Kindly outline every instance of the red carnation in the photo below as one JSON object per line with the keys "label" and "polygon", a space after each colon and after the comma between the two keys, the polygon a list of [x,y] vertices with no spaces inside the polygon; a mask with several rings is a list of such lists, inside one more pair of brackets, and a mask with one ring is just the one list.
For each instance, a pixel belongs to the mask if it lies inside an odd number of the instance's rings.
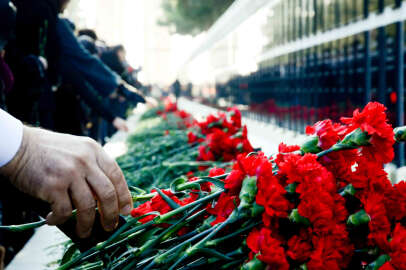
{"label": "red carnation", "polygon": [[368,133],[371,137],[369,146],[362,147],[362,155],[366,157],[368,160],[372,160],[382,164],[387,163],[392,161],[394,157],[393,145],[395,141],[392,127],[388,122],[385,111],[386,111],[385,106],[377,102],[369,102],[361,112],[358,109],[354,111],[352,118],[342,118],[341,121],[348,125],[347,133],[359,128],[363,131]]}
{"label": "red carnation", "polygon": [[256,198],[256,203],[264,207],[265,211],[264,215],[266,215],[265,219],[276,217],[285,218],[288,216],[288,212],[291,208],[291,204],[285,197],[286,191],[280,183],[279,183],[277,178],[271,174],[270,177],[259,177],[257,183],[258,188],[258,192]]}
{"label": "red carnation", "polygon": [[306,154],[303,156],[296,154],[279,154],[276,160],[279,170],[279,175],[284,176],[287,184],[295,183],[299,184],[295,192],[302,193],[306,191],[314,189],[315,186],[320,186],[331,194],[335,194],[337,189],[336,182],[332,174],[323,166],[317,161],[317,156],[313,154]]}
{"label": "red carnation", "polygon": [[214,161],[215,159],[214,154],[208,149],[204,146],[202,144],[199,148],[199,153],[198,160],[205,161]]}
{"label": "red carnation", "polygon": [[183,110],[179,110],[181,111],[177,111],[176,114],[178,116],[183,119],[191,117],[191,115],[185,111]]}
{"label": "red carnation", "polygon": [[270,163],[269,159],[265,156],[263,152],[259,152],[257,153],[249,156],[245,155],[238,155],[237,160],[232,169],[239,170],[250,176],[256,176],[258,171],[258,169],[262,167],[263,163]]}
{"label": "red carnation", "polygon": [[340,262],[343,258],[335,246],[334,239],[328,237],[324,237],[317,240],[316,246],[314,251],[310,257],[310,261],[306,264],[309,270],[323,270],[327,269],[332,270],[340,270]]}
{"label": "red carnation", "polygon": [[212,207],[208,207],[207,212],[211,214],[216,216],[216,219],[210,224],[214,225],[218,223],[224,222],[239,204],[240,202],[238,196],[231,196],[225,193],[222,193],[219,198],[216,204],[212,209]]}
{"label": "red carnation", "polygon": [[288,249],[286,253],[291,259],[299,262],[303,262],[308,260],[312,252],[313,247],[312,249],[311,237],[308,231],[304,229],[302,229],[299,234],[300,235],[295,235],[289,239],[288,243]]}
{"label": "red carnation", "polygon": [[188,143],[189,143],[192,144],[190,143],[200,142],[204,141],[204,140],[195,135],[193,132],[189,132],[188,135]]}
{"label": "red carnation", "polygon": [[233,170],[227,177],[225,180],[225,188],[228,190],[229,194],[238,195],[240,191],[245,175],[242,171],[238,170]]}
{"label": "red carnation", "polygon": [[289,153],[300,150],[300,146],[296,145],[289,146],[283,143],[280,143],[278,148],[278,152],[281,153]]}
{"label": "red carnation", "polygon": [[[387,264],[388,264],[386,269],[406,269],[406,260],[405,262],[406,254],[406,228],[404,227],[399,223],[397,223],[395,228],[393,232],[393,236],[392,239],[389,244],[389,255],[391,259]],[[385,268],[381,268],[379,269],[383,269]]]}
{"label": "red carnation", "polygon": [[256,228],[251,231],[247,238],[247,244],[251,251],[259,255],[257,257],[258,259],[267,264],[270,269],[289,270],[289,264],[287,261],[284,249],[281,245],[282,244],[279,240],[272,238],[270,229],[264,227],[260,230]]}
{"label": "red carnation", "polygon": [[360,157],[357,161],[357,165],[354,169],[356,170],[353,173],[349,174],[345,180],[350,183],[357,189],[359,189],[359,192],[357,192],[356,196],[361,199],[371,193],[379,193],[383,194],[392,189],[391,184],[386,173],[383,168],[382,165],[374,162],[371,162],[364,157]]}
{"label": "red carnation", "polygon": [[392,220],[399,221],[405,218],[406,216],[406,182],[402,181],[401,181],[392,188],[388,189],[385,194],[385,199],[384,203],[385,203],[386,210],[390,219]]}
{"label": "red carnation", "polygon": [[239,109],[235,107],[231,107],[233,108],[228,108],[228,110],[226,111],[230,112],[231,116],[231,120],[234,127],[239,128],[241,127],[241,113]]}
{"label": "red carnation", "polygon": [[329,233],[334,225],[334,214],[333,210],[335,205],[334,200],[329,193],[321,189],[315,189],[312,191],[307,191],[301,195],[301,201],[298,207],[298,211],[301,216],[308,219],[312,225],[315,233],[324,234]]}
{"label": "red carnation", "polygon": [[[159,214],[164,214],[173,210],[159,194],[156,194],[151,200],[144,203],[137,207],[132,210],[131,215],[134,217],[138,217],[154,211],[161,213]],[[162,192],[172,199],[174,201],[179,204],[181,204],[181,202],[171,191],[167,190],[162,190]],[[140,220],[140,222],[145,223],[153,219],[156,216],[150,215]],[[156,190],[151,190],[152,193]]]}
{"label": "red carnation", "polygon": [[210,169],[209,173],[209,177],[213,177],[223,175],[226,173],[224,169],[223,168],[219,168],[215,167],[211,169]]}
{"label": "red carnation", "polygon": [[388,236],[391,230],[389,220],[388,220],[384,203],[384,198],[382,194],[377,194],[371,193],[363,202],[366,213],[370,216],[370,222],[368,223],[370,232],[368,238],[372,243],[377,244],[381,248],[386,248]]}
{"label": "red carnation", "polygon": [[306,134],[311,135],[317,135],[319,138],[319,142],[318,146],[324,150],[328,149],[339,141],[342,137],[344,135],[345,127],[339,124],[335,123],[334,123],[329,119],[321,121],[320,121],[313,125],[314,126],[308,127],[306,129]]}

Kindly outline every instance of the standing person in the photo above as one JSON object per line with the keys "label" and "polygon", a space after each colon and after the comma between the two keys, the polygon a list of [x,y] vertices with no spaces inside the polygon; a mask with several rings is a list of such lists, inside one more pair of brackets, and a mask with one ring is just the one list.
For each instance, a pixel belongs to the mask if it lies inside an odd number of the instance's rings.
{"label": "standing person", "polygon": [[[57,28],[58,35],[61,41],[60,69],[64,81],[71,84],[79,97],[84,99],[91,109],[97,111],[103,116],[103,113],[110,114],[111,117],[102,117],[112,123],[114,127],[120,130],[127,130],[126,122],[110,108],[110,99],[120,96],[124,96],[128,100],[132,100],[135,104],[139,102],[144,103],[147,101],[142,94],[122,80],[119,76],[104,64],[100,59],[95,56],[90,54],[79,42],[75,36],[68,20],[64,19],[58,19]],[[99,140],[103,141],[103,134]],[[113,120],[111,116],[115,116]]]}
{"label": "standing person", "polygon": [[[73,133],[69,130],[65,130],[71,125],[66,125],[67,121],[75,125],[81,122],[85,117],[83,111],[78,113],[76,118],[72,119],[71,112],[80,107],[80,102],[84,101],[91,110],[95,112],[104,119],[112,124],[116,129],[124,131],[129,131],[125,121],[110,108],[109,99],[120,86],[120,78],[100,61],[96,56],[90,54],[80,43],[74,34],[69,21],[65,19],[58,19],[57,28],[58,35],[61,41],[61,50],[59,66],[61,72],[64,88],[59,90],[58,96],[59,96],[57,119],[57,131]],[[140,101],[145,101],[141,96]],[[71,102],[66,101],[71,100]]]}
{"label": "standing person", "polygon": [[7,59],[11,66],[16,78],[16,84],[8,99],[9,109],[12,114],[31,124],[38,125],[50,129],[54,128],[53,115],[55,109],[53,89],[59,82],[59,71],[58,66],[60,51],[60,44],[56,29],[56,23],[58,18],[58,14],[67,4],[68,0],[12,0],[17,8],[16,25],[16,37],[7,48]]}
{"label": "standing person", "polygon": [[176,80],[172,85],[172,89],[175,96],[178,101],[179,96],[180,98],[181,90],[181,85],[178,79],[176,79]]}

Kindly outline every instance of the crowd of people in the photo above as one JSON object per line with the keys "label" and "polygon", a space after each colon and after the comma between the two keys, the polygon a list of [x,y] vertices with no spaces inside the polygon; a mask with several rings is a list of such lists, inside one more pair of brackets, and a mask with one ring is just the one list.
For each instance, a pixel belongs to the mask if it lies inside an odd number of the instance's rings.
{"label": "crowd of people", "polygon": [[69,0],[41,0],[37,1],[27,0],[2,0],[4,6],[2,10],[6,24],[1,30],[1,76],[2,84],[0,106],[17,118],[28,124],[45,128],[50,130],[77,135],[87,135],[103,143],[104,138],[109,136],[117,130],[128,131],[127,125],[124,120],[127,110],[140,102],[146,102],[145,98],[141,92],[142,86],[136,77],[138,71],[129,66],[126,60],[126,49],[121,45],[110,47],[100,40],[95,32],[90,29],[77,30],[72,22],[60,16],[69,3]]}
{"label": "crowd of people", "polygon": [[[127,65],[125,49],[122,45],[111,47],[102,42],[94,31],[89,29],[77,30],[72,22],[60,16],[71,1],[67,0],[0,0],[0,177],[0,225],[25,223],[39,220],[39,215],[45,218],[50,225],[61,225],[70,218],[73,208],[77,210],[76,234],[81,238],[89,237],[95,221],[96,204],[100,212],[100,221],[105,231],[110,231],[117,226],[118,214],[128,215],[133,207],[131,197],[123,175],[116,162],[101,149],[104,139],[117,130],[128,131],[125,119],[127,111],[138,103],[156,103],[153,99],[144,96],[142,92],[144,88],[137,79],[138,70]],[[3,261],[9,262],[31,235],[33,231],[17,234],[0,231],[0,270],[4,269]]]}

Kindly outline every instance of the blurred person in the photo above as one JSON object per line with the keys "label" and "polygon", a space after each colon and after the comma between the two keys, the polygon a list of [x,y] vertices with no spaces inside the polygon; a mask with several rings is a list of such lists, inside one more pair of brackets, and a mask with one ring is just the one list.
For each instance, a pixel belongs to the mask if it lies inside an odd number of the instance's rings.
{"label": "blurred person", "polygon": [[16,83],[14,89],[8,97],[8,108],[11,113],[26,122],[35,125],[39,125],[52,130],[54,126],[53,115],[55,109],[53,87],[59,84],[59,70],[58,68],[60,44],[56,29],[56,24],[58,15],[66,6],[69,0],[12,0],[17,8],[16,25],[16,38],[10,44],[7,49],[7,59],[16,77]]}
{"label": "blurred person", "polygon": [[96,43],[98,39],[97,35],[95,31],[90,29],[83,29],[78,31],[78,39],[79,41],[86,50],[91,54],[95,56],[99,56],[100,51]]}
{"label": "blurred person", "polygon": [[98,37],[95,31],[91,29],[82,29],[78,31],[78,36],[79,38],[82,37],[86,36],[87,37],[91,38],[94,42],[98,40]]}
{"label": "blurred person", "polygon": [[[0,175],[1,179],[0,198],[0,225],[13,224],[17,219],[24,223],[28,220],[27,212],[22,213],[22,217],[18,219],[21,209],[31,210],[35,207],[31,202],[27,203],[24,196],[21,192],[48,203],[51,210],[47,216],[47,223],[51,225],[62,224],[71,217],[73,208],[77,210],[76,227],[77,235],[81,238],[88,238],[94,223],[97,203],[101,213],[101,222],[105,230],[110,231],[116,226],[119,214],[128,215],[133,207],[131,197],[123,175],[116,162],[108,156],[96,142],[87,138],[55,133],[40,129],[24,126],[21,122],[0,108]],[[29,231],[16,234],[0,231],[0,270],[4,265],[3,260],[10,261],[14,255],[24,244],[27,238],[33,233]],[[15,13],[10,8],[8,1],[0,1],[0,52],[9,40]],[[9,91],[12,80],[12,74],[6,69],[0,67],[1,92]],[[20,193],[10,189],[10,185],[16,186]],[[9,215],[4,215],[4,210],[8,211]],[[7,250],[3,247],[2,244],[6,244]]]}
{"label": "blurred person", "polygon": [[176,79],[176,80],[172,85],[171,87],[174,95],[175,95],[175,96],[178,101],[179,96],[180,98],[181,90],[181,85],[178,79]]}
{"label": "blurred person", "polygon": [[111,47],[101,54],[101,60],[112,70],[120,76],[121,76],[125,73],[126,69],[126,64],[125,66],[126,58],[126,53],[125,49],[123,45],[116,45],[118,46]]}
{"label": "blurred person", "polygon": [[[116,115],[112,123],[118,130],[126,130],[127,128],[123,119],[116,114],[110,107],[111,101],[114,98],[122,97],[130,101],[135,105],[140,102],[145,104],[146,100],[140,92],[126,83],[120,76],[108,67],[97,57],[89,53],[80,43],[74,34],[68,20],[64,19],[59,19],[57,25],[58,34],[61,40],[61,52],[60,67],[63,77],[66,82],[71,84],[79,96],[84,98],[90,106],[92,110],[103,110],[105,114]],[[94,106],[99,105],[98,107],[92,107],[92,103]],[[112,119],[104,118],[108,121]],[[102,140],[104,135],[100,135]]]}
{"label": "blurred person", "polygon": [[[108,98],[119,86],[118,76],[110,70],[96,57],[91,55],[79,42],[75,36],[68,20],[64,19],[59,19],[57,25],[58,34],[61,40],[60,68],[64,83],[69,88],[60,89],[58,96],[58,111],[57,115],[58,121],[58,125],[57,130],[67,132],[69,127],[65,124],[72,116],[66,111],[65,107],[78,106],[81,100],[85,101],[87,105],[105,119],[113,124],[116,129],[128,132],[128,128],[124,120],[116,115],[109,106]],[[79,113],[79,119],[75,118],[71,123],[79,123],[84,113]],[[72,102],[66,102],[70,98]],[[140,101],[144,101],[144,99],[140,97]],[[75,133],[79,131],[77,127]]]}

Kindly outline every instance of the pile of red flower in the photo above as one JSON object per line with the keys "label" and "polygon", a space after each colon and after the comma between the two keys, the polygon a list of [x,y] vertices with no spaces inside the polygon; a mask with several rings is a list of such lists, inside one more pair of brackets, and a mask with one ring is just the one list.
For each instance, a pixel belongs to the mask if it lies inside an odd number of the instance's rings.
{"label": "pile of red flower", "polygon": [[196,131],[191,131],[188,133],[189,143],[199,142],[200,143],[198,160],[203,161],[230,161],[235,160],[236,156],[241,153],[249,153],[253,151],[253,148],[247,138],[247,128],[241,124],[241,112],[236,108],[230,108],[227,113],[220,112],[216,115],[212,114],[207,117],[205,121],[195,123]]}
{"label": "pile of red flower", "polygon": [[[327,119],[307,128],[308,140],[301,146],[280,144],[279,153],[272,157],[267,157],[261,152],[238,154],[225,158],[236,161],[229,171],[213,168],[207,177],[193,178],[190,182],[185,178],[175,179],[167,190],[154,189],[152,193],[137,195],[150,199],[133,210],[134,224],[131,233],[147,236],[129,244],[133,250],[112,261],[111,266],[127,264],[136,269],[238,269],[307,269],[311,270],[334,269],[406,269],[406,184],[402,182],[392,186],[382,166],[394,158],[394,132],[386,117],[384,106],[378,103],[369,103],[362,111],[356,110],[351,118],[342,119],[338,124]],[[237,117],[229,123],[222,115],[199,124],[202,133],[215,137],[217,133],[226,134],[232,129],[236,135],[241,128],[240,118],[236,112]],[[215,155],[222,155],[222,145],[213,138],[207,139],[207,148]],[[406,137],[403,128],[395,138]],[[233,136],[217,135],[233,140]]]}

